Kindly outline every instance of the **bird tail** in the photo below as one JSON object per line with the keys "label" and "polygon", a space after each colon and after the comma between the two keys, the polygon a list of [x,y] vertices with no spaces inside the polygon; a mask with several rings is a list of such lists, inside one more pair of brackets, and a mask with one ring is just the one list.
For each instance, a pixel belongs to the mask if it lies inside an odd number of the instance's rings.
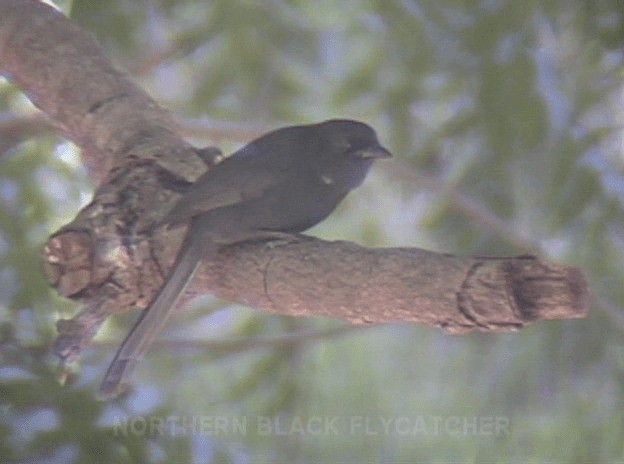
{"label": "bird tail", "polygon": [[154,339],[162,330],[169,316],[175,308],[177,302],[192,278],[206,252],[207,245],[193,235],[191,226],[177,256],[176,260],[163,286],[152,301],[149,307],[144,310],[120,347],[110,365],[100,386],[98,398],[105,399],[113,397],[121,392],[121,387],[126,383],[136,364]]}

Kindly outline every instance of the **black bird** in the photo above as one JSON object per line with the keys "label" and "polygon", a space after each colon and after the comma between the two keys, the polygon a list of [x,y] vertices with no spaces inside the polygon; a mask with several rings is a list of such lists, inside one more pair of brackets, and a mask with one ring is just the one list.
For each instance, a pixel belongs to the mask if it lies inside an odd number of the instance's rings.
{"label": "black bird", "polygon": [[164,284],[148,308],[144,311],[116,354],[100,387],[100,397],[104,398],[117,395],[120,384],[125,382],[135,364],[161,329],[202,259],[209,258],[221,247],[248,240],[301,232],[320,222],[332,212],[348,192],[361,184],[375,159],[390,157],[390,152],[380,145],[374,130],[366,124],[351,120],[331,120],[316,124],[286,127],[263,135],[213,167],[196,181],[158,225],[173,225],[190,222],[190,226],[173,267]]}

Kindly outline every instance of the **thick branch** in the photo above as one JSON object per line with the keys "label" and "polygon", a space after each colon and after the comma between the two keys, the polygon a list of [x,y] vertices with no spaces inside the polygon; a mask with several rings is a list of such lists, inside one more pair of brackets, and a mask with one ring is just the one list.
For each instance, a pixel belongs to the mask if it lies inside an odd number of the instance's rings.
{"label": "thick branch", "polygon": [[[20,86],[66,135],[80,145],[93,176],[101,182],[92,201],[76,218],[53,236],[45,246],[44,258],[50,281],[65,296],[82,301],[86,307],[71,321],[61,321],[57,351],[65,357],[76,353],[91,338],[106,315],[135,306],[143,309],[158,289],[178,247],[184,230],[160,231],[149,239],[136,232],[166,213],[177,196],[207,168],[203,156],[178,137],[170,115],[110,63],[92,38],[50,7],[33,0],[0,0],[0,71]],[[330,316],[358,324],[398,321],[422,323],[441,327],[454,334],[472,330],[510,331],[538,318],[582,317],[587,311],[587,288],[582,274],[576,269],[544,263],[532,257],[506,258],[461,258],[415,249],[367,249],[348,243],[302,238],[273,248],[262,243],[246,243],[223,250],[196,280],[201,289],[225,298],[269,311],[298,316]]]}
{"label": "thick branch", "polygon": [[129,80],[125,74],[115,69],[93,38],[51,7],[34,0],[0,0],[0,72],[20,87],[37,107],[47,114],[65,134],[83,148],[86,162],[93,176],[99,180],[121,167],[125,169],[130,161],[156,161],[174,174],[193,181],[203,169],[201,161],[193,156],[192,148],[178,138],[171,115],[159,106],[141,89]]}
{"label": "thick branch", "polygon": [[199,284],[222,298],[241,301],[240,288],[244,288],[245,303],[268,311],[297,316],[324,316],[346,320],[353,324],[374,324],[392,322],[412,322],[438,326],[451,333],[463,333],[475,330],[502,332],[517,330],[529,322],[542,318],[571,318],[584,316],[587,308],[587,288],[582,274],[574,268],[545,263],[532,256],[508,258],[464,258],[413,248],[393,248],[369,249],[344,241],[330,242],[307,238],[276,247],[248,243],[223,250],[216,262],[206,264],[207,272]]}

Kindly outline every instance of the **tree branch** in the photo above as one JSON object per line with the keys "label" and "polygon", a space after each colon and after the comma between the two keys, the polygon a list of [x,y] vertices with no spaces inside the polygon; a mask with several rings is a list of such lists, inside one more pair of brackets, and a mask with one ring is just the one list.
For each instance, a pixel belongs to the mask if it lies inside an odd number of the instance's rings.
{"label": "tree branch", "polygon": [[[61,14],[36,0],[0,0],[0,71],[18,85],[44,113],[48,115],[65,135],[81,146],[86,164],[99,185],[90,204],[46,243],[43,258],[50,281],[62,295],[85,303],[84,309],[71,321],[60,321],[56,352],[67,359],[77,355],[109,314],[134,307],[145,308],[161,284],[180,243],[184,228],[145,237],[137,232],[165,214],[177,198],[210,164],[178,135],[171,116],[111,64],[93,39]],[[329,242],[302,236],[291,242],[272,247],[260,242],[239,244],[222,250],[213,262],[206,263],[194,286],[227,299],[272,312],[297,316],[326,316],[345,320],[355,325],[401,321],[434,325],[454,334],[472,331],[513,331],[538,318],[584,317],[589,306],[586,281],[578,269],[541,262],[536,257],[498,258],[462,258],[412,248],[367,249],[348,242]]]}

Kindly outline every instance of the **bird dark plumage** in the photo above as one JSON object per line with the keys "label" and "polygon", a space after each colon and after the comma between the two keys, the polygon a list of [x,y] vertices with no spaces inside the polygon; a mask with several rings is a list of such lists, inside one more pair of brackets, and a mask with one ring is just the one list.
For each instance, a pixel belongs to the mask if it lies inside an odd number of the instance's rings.
{"label": "bird dark plumage", "polygon": [[375,159],[392,156],[381,146],[373,129],[364,123],[351,120],[330,120],[317,124],[285,127],[266,134],[251,142],[209,170],[196,181],[158,225],[190,223],[186,238],[165,283],[149,306],[143,313],[121,346],[110,366],[100,388],[100,397],[114,396],[153,337],[159,333],[177,300],[192,277],[202,259],[209,257],[220,247],[252,239],[287,233],[301,232],[320,222],[332,212],[348,192],[361,184]]}

